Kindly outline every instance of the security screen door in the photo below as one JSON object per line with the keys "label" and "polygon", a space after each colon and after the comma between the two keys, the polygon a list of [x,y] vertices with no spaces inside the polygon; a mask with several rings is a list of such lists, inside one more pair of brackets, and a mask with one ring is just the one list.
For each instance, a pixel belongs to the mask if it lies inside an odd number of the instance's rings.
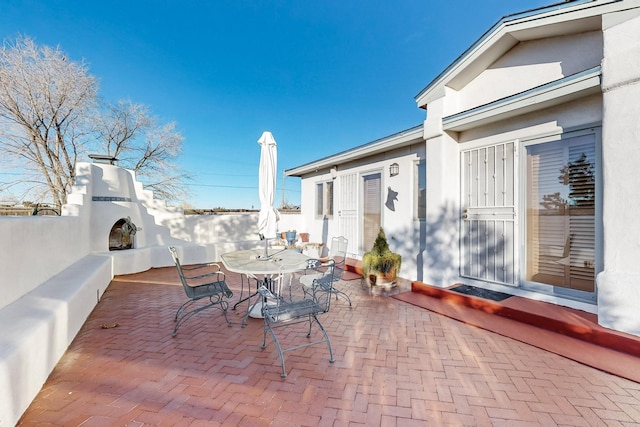
{"label": "security screen door", "polygon": [[[595,293],[597,225],[597,157],[596,134],[592,132],[582,132],[546,140],[533,141],[523,144],[523,163],[516,162],[517,141],[462,151],[462,196],[463,212],[461,224],[461,276],[510,285],[522,285],[533,290],[548,287],[556,293],[570,294],[579,298],[588,298]],[[523,213],[518,221],[518,205]],[[521,188],[522,193],[519,198],[515,189]],[[518,177],[524,181],[519,187]]]}
{"label": "security screen door", "polygon": [[348,239],[347,253],[357,253],[358,239],[358,175],[355,173],[339,175],[339,198],[337,206],[338,212],[338,227],[340,235]]}
{"label": "security screen door", "polygon": [[515,200],[516,177],[515,172],[515,142],[509,142],[470,150],[462,152],[462,202],[463,212],[461,224],[461,275],[469,278],[511,285],[517,285],[516,241],[517,235]]}

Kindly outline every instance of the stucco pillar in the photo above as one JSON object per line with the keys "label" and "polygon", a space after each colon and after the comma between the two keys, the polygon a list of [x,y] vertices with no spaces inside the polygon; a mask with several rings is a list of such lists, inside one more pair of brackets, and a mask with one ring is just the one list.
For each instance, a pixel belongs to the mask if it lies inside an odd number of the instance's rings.
{"label": "stucco pillar", "polygon": [[640,197],[638,187],[640,164],[640,86],[640,20],[638,9],[632,10],[603,16],[604,56],[602,65],[603,109],[602,160],[603,168],[603,186],[604,270],[597,276],[598,292],[598,313],[600,325],[640,336],[640,221],[638,217],[640,210]]}
{"label": "stucco pillar", "polygon": [[445,287],[454,284],[459,278],[459,222],[460,218],[459,197],[459,153],[456,141],[449,135],[443,131],[441,126],[443,113],[444,100],[441,98],[429,103],[427,119],[424,123],[424,137],[426,141],[426,184],[427,188],[426,197],[426,228],[425,257],[423,265],[423,282],[434,286]]}

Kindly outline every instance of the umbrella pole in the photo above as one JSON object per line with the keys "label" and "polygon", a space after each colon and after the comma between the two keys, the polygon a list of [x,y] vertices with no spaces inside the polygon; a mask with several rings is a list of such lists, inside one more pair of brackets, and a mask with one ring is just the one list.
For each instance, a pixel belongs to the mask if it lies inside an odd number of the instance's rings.
{"label": "umbrella pole", "polygon": [[264,259],[268,259],[269,258],[268,251],[268,238],[265,237],[264,239],[265,243],[264,253],[263,257]]}

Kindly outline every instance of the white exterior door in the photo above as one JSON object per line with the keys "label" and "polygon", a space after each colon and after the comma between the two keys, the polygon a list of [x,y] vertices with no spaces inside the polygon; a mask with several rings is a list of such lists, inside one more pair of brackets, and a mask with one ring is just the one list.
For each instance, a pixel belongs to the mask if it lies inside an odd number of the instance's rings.
{"label": "white exterior door", "polygon": [[340,235],[345,237],[348,241],[347,252],[351,254],[358,254],[357,243],[359,241],[358,228],[358,175],[354,173],[350,174],[342,175],[339,178],[339,186],[340,192],[338,210],[338,228]]}
{"label": "white exterior door", "polygon": [[516,204],[516,179],[515,170],[516,146],[515,141],[469,150],[462,152],[462,205],[463,209],[461,237],[461,276],[480,280],[516,286],[518,280],[516,253],[517,244]]}
{"label": "white exterior door", "polygon": [[362,176],[363,212],[361,252],[366,252],[371,249],[380,229],[382,221],[381,215],[382,213],[382,194],[381,196],[382,180],[381,173],[374,173]]}

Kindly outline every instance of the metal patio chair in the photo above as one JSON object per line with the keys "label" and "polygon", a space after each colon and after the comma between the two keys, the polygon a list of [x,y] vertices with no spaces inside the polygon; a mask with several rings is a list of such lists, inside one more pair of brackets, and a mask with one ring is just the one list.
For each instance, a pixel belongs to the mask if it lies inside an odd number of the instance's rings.
{"label": "metal patio chair", "polygon": [[[220,271],[220,265],[213,263],[203,264],[187,267],[182,267],[175,248],[171,246],[169,249],[178,272],[184,290],[188,300],[179,307],[174,318],[175,326],[172,335],[176,335],[179,327],[186,321],[199,312],[208,308],[214,307],[221,310],[228,325],[231,326],[226,313],[228,306],[227,299],[231,298],[233,294],[226,283],[224,271]],[[204,268],[214,269],[213,270],[199,275],[191,276],[185,276],[184,271],[191,272]],[[207,297],[209,301],[204,301]]]}
{"label": "metal patio chair", "polygon": [[[333,268],[331,273],[333,278],[332,280],[334,283],[342,279],[344,273],[346,261],[346,255],[348,240],[342,236],[337,236],[332,239],[329,251],[328,259],[334,262]],[[325,280],[315,283],[324,291],[335,295],[337,300],[339,296],[343,297],[348,303],[351,308],[352,306],[350,298],[346,293],[335,287],[335,285],[327,286]],[[309,291],[313,284],[314,279],[318,278],[308,274],[306,277],[302,277],[300,280],[304,287],[305,291]],[[322,271],[318,274],[324,274]]]}
{"label": "metal patio chair", "polygon": [[[282,371],[281,377],[285,379],[287,375],[285,366],[284,353],[322,343],[326,343],[329,349],[330,363],[335,362],[329,337],[318,316],[329,311],[331,300],[331,295],[323,291],[304,292],[298,278],[305,273],[300,271],[300,264],[283,266],[277,278],[271,282],[272,290],[263,285],[257,290],[263,299],[262,312],[264,322],[263,331],[263,343],[261,348],[265,350],[267,331],[271,335],[279,355]],[[312,324],[317,323],[322,336],[315,340],[283,349],[276,333],[277,329],[304,323],[309,324],[306,334],[307,339],[312,337]],[[332,275],[325,272],[314,281],[323,282],[330,288],[333,282]],[[316,271],[322,263],[317,259],[309,259],[305,271]],[[333,271],[333,265],[328,265],[328,271]],[[312,289],[320,289],[318,286]],[[293,336],[289,332],[288,337]]]}

